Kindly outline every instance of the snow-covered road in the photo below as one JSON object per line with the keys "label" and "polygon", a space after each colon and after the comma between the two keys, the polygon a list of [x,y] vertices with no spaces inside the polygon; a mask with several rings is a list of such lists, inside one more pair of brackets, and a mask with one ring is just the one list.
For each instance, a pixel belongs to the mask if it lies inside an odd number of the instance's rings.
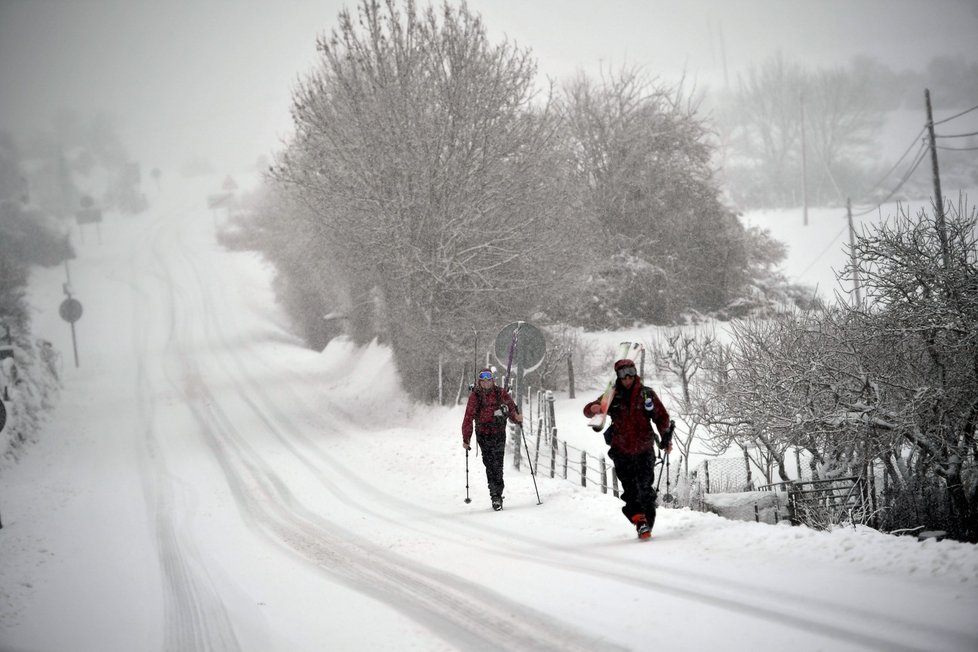
{"label": "snow-covered road", "polygon": [[[270,289],[270,273],[252,254],[224,252],[214,242],[214,220],[205,207],[205,188],[185,188],[156,200],[150,214],[103,223],[101,243],[89,233],[71,270],[73,291],[86,307],[78,328],[81,367],[74,369],[66,324],[56,322],[63,271],[40,270],[33,276],[30,299],[38,307],[37,330],[66,352],[62,401],[42,435],[20,463],[0,468],[0,649],[21,650],[424,650],[783,649],[806,650],[978,650],[978,554],[974,546],[898,539],[861,529],[820,533],[801,528],[735,522],[683,510],[662,509],[652,543],[637,542],[613,498],[559,479],[537,478],[543,505],[538,505],[530,477],[507,466],[507,510],[489,510],[480,458],[470,458],[472,505],[464,505],[464,459],[458,432],[462,409],[413,407],[404,399],[386,347],[335,341],[322,353],[305,350],[286,330]],[[563,400],[557,422],[574,428],[578,405]]]}

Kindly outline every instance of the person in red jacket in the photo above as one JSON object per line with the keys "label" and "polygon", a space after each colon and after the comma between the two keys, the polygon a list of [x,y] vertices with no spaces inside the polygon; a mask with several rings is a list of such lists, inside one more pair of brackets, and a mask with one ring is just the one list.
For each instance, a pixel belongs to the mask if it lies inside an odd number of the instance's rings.
{"label": "person in red jacket", "polygon": [[497,511],[502,509],[502,494],[504,487],[503,472],[507,419],[522,424],[523,418],[509,393],[503,388],[496,385],[493,371],[489,368],[484,368],[479,372],[477,385],[469,396],[462,425],[462,439],[464,448],[469,451],[474,421],[477,440],[486,470],[488,488],[493,509]]}
{"label": "person in red jacket", "polygon": [[[612,422],[604,435],[609,447],[609,456],[613,461],[617,476],[622,486],[623,513],[636,528],[639,538],[650,538],[656,515],[656,493],[653,485],[656,437],[651,424],[654,424],[660,435],[659,446],[665,454],[672,450],[672,425],[668,412],[655,392],[650,388],[643,385],[632,360],[624,359],[615,362],[614,369],[617,377],[613,397],[608,408],[608,415]],[[600,397],[584,406],[584,415],[590,418],[600,411]]]}

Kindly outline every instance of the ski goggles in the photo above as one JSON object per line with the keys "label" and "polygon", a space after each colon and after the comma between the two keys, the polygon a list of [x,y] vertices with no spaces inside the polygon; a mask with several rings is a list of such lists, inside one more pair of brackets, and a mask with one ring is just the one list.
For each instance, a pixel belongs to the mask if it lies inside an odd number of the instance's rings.
{"label": "ski goggles", "polygon": [[492,372],[488,371],[481,371],[478,376],[479,380],[493,380],[493,376]]}
{"label": "ski goggles", "polygon": [[637,376],[637,372],[635,367],[631,366],[627,366],[617,370],[617,377],[620,379],[630,376]]}

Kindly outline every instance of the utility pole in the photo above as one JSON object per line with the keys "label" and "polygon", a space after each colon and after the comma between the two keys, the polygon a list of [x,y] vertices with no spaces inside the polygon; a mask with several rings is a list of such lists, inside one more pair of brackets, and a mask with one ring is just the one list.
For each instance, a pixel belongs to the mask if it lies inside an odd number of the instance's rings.
{"label": "utility pole", "polygon": [[70,233],[66,233],[65,238],[65,253],[64,266],[66,278],[66,283],[70,288],[71,282],[70,272],[69,265],[69,257],[67,253],[71,251],[70,238]]}
{"label": "utility pole", "polygon": [[862,306],[861,298],[860,279],[858,271],[854,243],[854,231],[851,204],[851,199],[847,197],[847,212],[850,252],[850,261],[852,269],[854,290],[857,308]]}
{"label": "utility pole", "polygon": [[58,180],[61,204],[60,209],[60,216],[66,218],[72,215],[72,202],[71,183],[67,163],[64,154],[63,148],[59,146],[58,153]]}
{"label": "utility pole", "polygon": [[803,225],[808,227],[808,212],[806,154],[804,93],[803,91],[800,95],[801,136],[801,171],[803,210]]}
{"label": "utility pole", "polygon": [[940,181],[931,102],[929,89],[925,89],[925,97],[927,116],[927,125],[931,155],[933,182],[936,208],[936,224],[941,245],[942,261],[946,270],[949,265],[949,259],[943,200]]}

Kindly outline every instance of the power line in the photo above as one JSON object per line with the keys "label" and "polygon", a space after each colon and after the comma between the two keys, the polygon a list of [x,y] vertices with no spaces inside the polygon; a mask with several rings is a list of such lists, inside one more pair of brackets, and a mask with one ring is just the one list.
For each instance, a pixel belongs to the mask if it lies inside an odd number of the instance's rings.
{"label": "power line", "polygon": [[[914,157],[913,162],[901,178],[895,188],[888,193],[885,198],[863,211],[852,215],[854,217],[860,217],[878,209],[887,202],[903,187],[925,158],[929,148],[928,144],[921,137],[927,129],[926,123],[911,141],[907,148],[896,162],[866,194],[870,195],[877,190],[890,175],[897,169],[913,148],[914,144],[918,144],[918,150]],[[801,274],[806,272],[832,247],[845,231],[844,228]],[[946,123],[978,109],[977,105],[933,124],[935,125]],[[959,148],[953,147],[935,146],[936,149],[960,151],[978,151],[978,147],[969,147]],[[972,133],[934,136],[936,138],[954,138],[978,136],[978,132]],[[830,179],[839,192],[839,188],[824,158],[823,152],[822,160]]]}
{"label": "power line", "polygon": [[[870,195],[880,188],[885,180],[897,169],[913,148],[914,144],[919,142],[919,149],[911,166],[901,179],[896,187],[882,200],[863,212],[857,213],[854,217],[865,215],[881,206],[896,194],[909,179],[912,174],[924,159],[927,149],[927,143],[920,139],[927,129],[926,123],[911,141],[907,148],[896,162],[865,195]],[[978,109],[978,104],[940,121],[932,123],[936,125],[946,123]],[[978,132],[949,135],[938,135],[934,138],[954,138],[978,136]],[[937,149],[960,151],[974,151],[978,149],[970,147],[965,148],[937,147]],[[835,183],[834,177],[829,177]]]}
{"label": "power line", "polygon": [[970,112],[978,109],[978,105],[975,106],[968,109],[950,117],[933,123],[935,126],[941,124],[945,123],[957,118]]}
{"label": "power line", "polygon": [[[921,142],[919,150],[912,165],[903,176],[898,184],[882,201],[862,212],[853,214],[852,217],[860,217],[878,209],[879,211],[880,206],[888,201],[906,182],[924,159],[928,150],[926,143]],[[837,242],[847,230],[849,226],[845,226],[799,275],[803,275],[809,271]]]}
{"label": "power line", "polygon": [[908,147],[894,165],[883,176],[866,194],[870,195],[878,189],[882,184],[896,169],[913,148],[914,144],[919,144],[926,128],[926,124],[911,141]]}
{"label": "power line", "polygon": [[888,201],[896,194],[909,179],[913,173],[924,159],[928,150],[927,143],[922,141],[917,154],[915,155],[915,159],[911,166],[903,176],[898,184],[884,199],[865,211],[854,214],[853,217],[859,217],[867,214],[875,210]]}
{"label": "power line", "polygon": [[937,149],[941,150],[954,151],[978,151],[978,147],[957,147],[941,146],[937,146]]}
{"label": "power line", "polygon": [[830,249],[834,246],[839,239],[846,231],[848,227],[847,225],[830,242],[812,261],[798,276],[802,276],[808,272],[825,254]]}

